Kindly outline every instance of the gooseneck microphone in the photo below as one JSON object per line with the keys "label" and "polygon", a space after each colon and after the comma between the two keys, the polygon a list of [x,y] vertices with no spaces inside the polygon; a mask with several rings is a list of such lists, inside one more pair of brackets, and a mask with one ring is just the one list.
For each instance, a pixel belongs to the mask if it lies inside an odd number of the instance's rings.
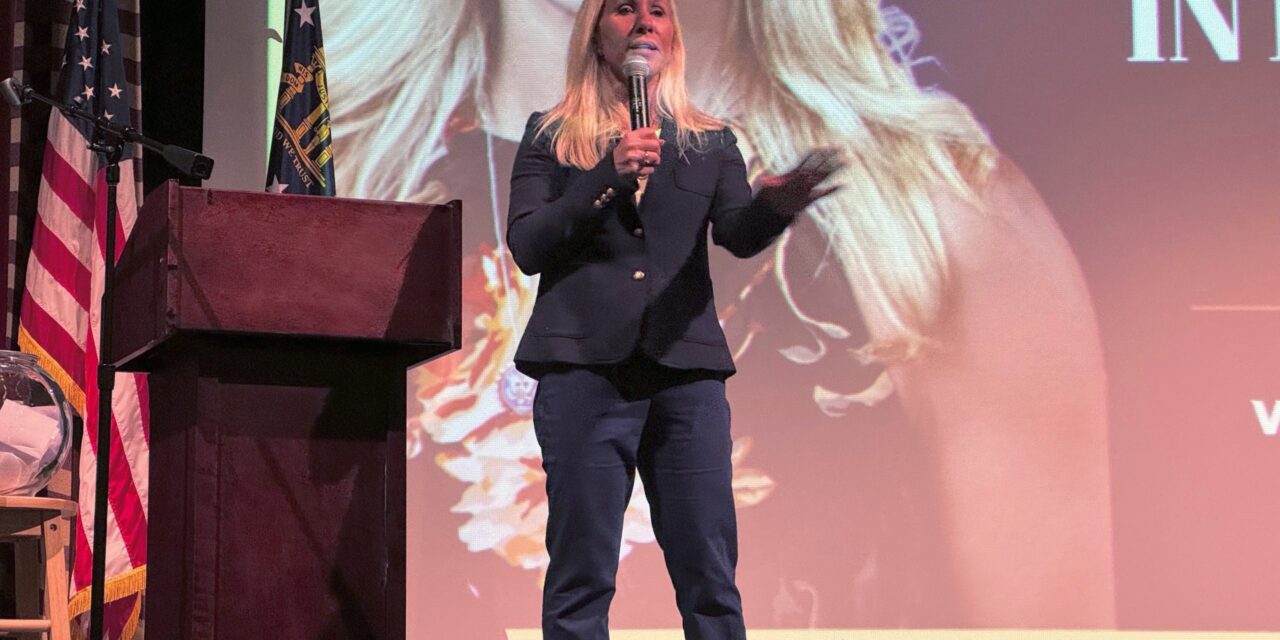
{"label": "gooseneck microphone", "polygon": [[0,82],[0,95],[7,103],[16,108],[33,101],[45,104],[60,111],[69,117],[76,118],[91,124],[98,132],[108,134],[124,143],[136,143],[161,155],[164,160],[186,175],[204,180],[210,177],[214,164],[214,160],[197,152],[174,145],[164,144],[143,135],[130,126],[113,122],[84,110],[80,105],[65,104],[35,91],[31,87],[18,83],[11,77]]}
{"label": "gooseneck microphone", "polygon": [[630,125],[633,130],[650,126],[649,102],[647,91],[647,84],[650,73],[650,68],[646,59],[641,54],[632,54],[624,60],[623,70],[628,82],[628,91],[630,118]]}
{"label": "gooseneck microphone", "polygon": [[13,78],[9,78],[0,83],[0,94],[8,104],[14,107],[20,107],[28,100],[26,88],[22,85],[17,83]]}

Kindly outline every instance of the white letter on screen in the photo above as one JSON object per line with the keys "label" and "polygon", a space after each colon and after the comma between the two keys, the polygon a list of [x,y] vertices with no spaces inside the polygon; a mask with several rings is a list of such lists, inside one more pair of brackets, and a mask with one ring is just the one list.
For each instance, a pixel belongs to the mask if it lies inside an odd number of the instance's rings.
{"label": "white letter on screen", "polygon": [[1264,402],[1260,400],[1251,401],[1261,428],[1265,436],[1275,437],[1280,430],[1280,401],[1276,401],[1272,410],[1268,413]]}
{"label": "white letter on screen", "polygon": [[1276,56],[1270,59],[1272,62],[1280,62],[1280,0],[1276,0],[1275,5],[1276,30],[1277,48]]}
{"label": "white letter on screen", "polygon": [[[1133,0],[1133,56],[1127,60],[1133,62],[1160,62],[1166,59],[1160,55],[1159,0]],[[1276,0],[1279,8],[1280,0]]]}
{"label": "white letter on screen", "polygon": [[1183,3],[1189,8],[1221,61],[1229,62],[1240,61],[1239,18],[1239,0],[1232,0],[1232,22],[1228,24],[1227,19],[1218,8],[1217,0],[1178,0],[1175,13],[1176,35],[1176,51],[1173,61],[1184,62],[1188,59],[1184,56]]}

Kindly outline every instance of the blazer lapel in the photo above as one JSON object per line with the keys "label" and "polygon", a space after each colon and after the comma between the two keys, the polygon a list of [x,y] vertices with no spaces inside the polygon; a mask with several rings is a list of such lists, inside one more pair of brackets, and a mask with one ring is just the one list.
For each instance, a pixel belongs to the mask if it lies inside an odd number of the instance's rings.
{"label": "blazer lapel", "polygon": [[651,200],[663,198],[662,194],[667,193],[673,179],[674,163],[680,161],[676,148],[676,129],[674,121],[662,120],[660,127],[660,138],[664,143],[661,153],[661,162],[656,168],[654,173],[649,176],[645,193],[640,203],[639,212],[643,220]]}

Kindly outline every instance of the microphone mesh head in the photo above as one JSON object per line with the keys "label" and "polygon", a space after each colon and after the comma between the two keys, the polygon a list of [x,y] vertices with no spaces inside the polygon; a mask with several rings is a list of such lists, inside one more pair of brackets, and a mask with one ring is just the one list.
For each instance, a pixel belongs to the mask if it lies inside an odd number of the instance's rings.
{"label": "microphone mesh head", "polygon": [[23,98],[18,94],[21,90],[20,86],[15,86],[16,84],[12,77],[3,81],[0,85],[0,93],[5,101],[13,107],[21,107],[23,103]]}
{"label": "microphone mesh head", "polygon": [[624,75],[628,77],[638,76],[647,78],[650,73],[649,65],[645,57],[637,53],[628,56],[624,62],[623,67]]}

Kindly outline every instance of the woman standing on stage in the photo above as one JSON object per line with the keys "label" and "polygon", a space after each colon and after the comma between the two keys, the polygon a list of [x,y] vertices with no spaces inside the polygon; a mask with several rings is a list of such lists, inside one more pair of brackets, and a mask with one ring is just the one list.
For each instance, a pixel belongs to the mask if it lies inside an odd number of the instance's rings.
{"label": "woman standing on stage", "polygon": [[[835,190],[819,186],[842,165],[824,153],[781,176],[765,176],[754,199],[735,137],[722,123],[691,106],[684,86],[684,49],[673,0],[595,0],[581,5],[571,38],[565,96],[555,109],[531,116],[513,168],[507,238],[512,255],[522,272],[542,275],[533,314],[514,360],[522,371],[540,380],[533,411],[536,434],[542,449],[550,509],[546,540],[550,556],[541,621],[546,640],[605,638],[625,512],[637,470],[644,480],[657,536],[675,589],[686,638],[745,639],[741,600],[734,581],[737,545],[732,482],[730,424],[723,382],[735,369],[715,312],[707,254],[707,234],[739,258],[764,250],[811,204]],[[654,127],[628,131],[623,63],[637,54],[647,61]]]}

